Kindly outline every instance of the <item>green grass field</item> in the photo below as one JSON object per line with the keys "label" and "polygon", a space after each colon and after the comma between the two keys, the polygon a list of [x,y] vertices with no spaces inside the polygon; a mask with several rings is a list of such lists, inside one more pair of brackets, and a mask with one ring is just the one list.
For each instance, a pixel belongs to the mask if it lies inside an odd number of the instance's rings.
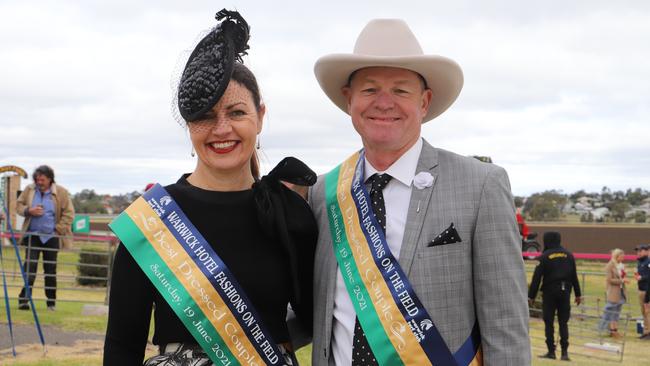
{"label": "green grass field", "polygon": [[[596,304],[603,306],[604,285],[603,262],[578,261],[579,271],[586,274],[580,277],[589,310],[574,308],[570,328],[572,334],[570,351],[572,359],[571,365],[598,366],[617,364],[635,366],[648,365],[647,358],[650,351],[650,342],[638,340],[635,331],[635,324],[632,320],[627,326],[623,362],[618,364],[618,354],[584,348],[584,343],[597,341],[595,327],[597,319],[588,317],[589,314],[597,315]],[[106,327],[106,316],[80,316],[84,301],[102,303],[106,297],[105,289],[66,284],[71,289],[58,291],[58,299],[76,300],[81,302],[72,302],[58,301],[56,312],[46,311],[44,300],[37,300],[36,304],[41,323],[69,330],[90,332],[100,334],[104,332]],[[0,364],[19,366],[82,366],[101,365],[101,351],[86,355],[49,355],[37,360],[23,361],[15,361],[7,357],[7,350],[0,350]],[[570,364],[559,361],[541,360],[537,356],[545,352],[543,321],[533,318],[530,322],[530,330],[533,358],[532,365],[539,366]],[[17,310],[16,298],[20,288],[14,286],[10,291],[12,320],[19,324],[33,324],[31,312]],[[631,317],[639,317],[640,311],[637,301],[636,283],[632,282],[628,287],[628,294],[631,304],[623,309],[629,313]],[[301,365],[311,365],[311,345],[298,351],[298,358]],[[5,271],[12,271],[13,264],[9,261],[13,255],[13,249],[4,247],[3,251]],[[79,254],[65,251],[59,257],[60,262],[76,263]],[[59,274],[74,275],[77,268],[73,265],[59,265]],[[9,283],[17,286],[21,284],[19,276],[8,276]],[[6,325],[6,312],[3,304],[0,308],[0,322]],[[526,267],[529,280],[536,262],[527,262]],[[35,289],[35,298],[44,298],[42,289]],[[628,274],[633,272],[633,263],[628,263]],[[42,284],[42,276],[37,276],[36,285]],[[612,339],[604,338],[600,341],[612,343]],[[6,329],[1,329],[0,334],[4,336]],[[39,274],[43,271],[39,265]],[[585,336],[591,338],[579,338]]]}

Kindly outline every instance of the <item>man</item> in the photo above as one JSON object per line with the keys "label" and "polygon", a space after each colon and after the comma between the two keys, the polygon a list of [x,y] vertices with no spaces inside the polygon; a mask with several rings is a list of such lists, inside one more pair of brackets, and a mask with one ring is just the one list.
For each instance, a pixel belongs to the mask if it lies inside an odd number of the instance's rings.
{"label": "man", "polygon": [[650,340],[650,313],[644,303],[647,303],[646,298],[649,282],[650,284],[650,259],[648,256],[649,245],[645,244],[640,244],[635,249],[637,253],[637,270],[634,277],[637,279],[639,299],[643,321],[643,334],[639,337],[644,340],[646,339]]}
{"label": "man", "polygon": [[542,306],[542,313],[545,325],[546,341],[548,352],[540,357],[552,359],[556,359],[554,335],[554,318],[557,311],[560,335],[561,355],[561,360],[570,361],[568,354],[569,339],[568,326],[568,321],[570,317],[570,296],[572,287],[575,292],[575,302],[578,306],[582,301],[580,286],[577,275],[575,260],[572,254],[561,246],[561,237],[560,232],[544,232],[544,250],[539,259],[539,263],[534,272],[529,291],[529,302],[532,307],[540,285],[543,293]]}
{"label": "man", "polygon": [[[74,209],[68,191],[55,183],[53,170],[49,166],[43,165],[35,169],[33,176],[34,184],[28,185],[18,198],[16,207],[18,214],[24,216],[25,220],[23,224],[22,231],[27,233],[21,242],[27,247],[25,257],[25,271],[27,272],[30,291],[35,279],[40,253],[43,252],[43,260],[45,291],[47,299],[47,306],[49,310],[55,310],[56,290],[56,276],[57,256],[60,245],[60,240],[59,236],[68,235],[74,216]],[[19,296],[19,310],[29,310],[26,288],[23,288]]]}
{"label": "man", "polygon": [[464,365],[483,360],[483,365],[530,365],[525,276],[513,201],[506,173],[499,167],[433,147],[420,137],[421,125],[444,112],[454,102],[462,87],[462,72],[455,62],[444,57],[424,55],[417,40],[405,22],[400,20],[372,20],[357,38],[354,53],[324,56],[316,62],[315,74],[326,95],[341,109],[348,114],[363,143],[362,155],[354,155],[339,168],[321,177],[309,194],[309,200],[319,223],[319,239],[315,267],[315,296],[313,354],[313,365],[372,365],[415,364]]}

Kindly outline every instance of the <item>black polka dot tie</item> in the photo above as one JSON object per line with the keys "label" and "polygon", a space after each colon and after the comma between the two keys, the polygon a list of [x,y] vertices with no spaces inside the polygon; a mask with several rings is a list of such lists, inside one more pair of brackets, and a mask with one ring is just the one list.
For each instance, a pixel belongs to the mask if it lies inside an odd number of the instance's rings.
{"label": "black polka dot tie", "polygon": [[372,365],[373,366],[378,364],[370,347],[367,339],[363,331],[357,317],[355,323],[352,356],[352,366],[368,366]]}
{"label": "black polka dot tie", "polygon": [[[383,190],[392,178],[389,174],[373,174],[366,182],[370,187],[370,194],[371,206],[375,217],[383,232],[386,233],[386,212],[383,194]],[[355,324],[352,355],[352,366],[373,366],[378,364],[374,356],[364,333],[357,318],[356,317]]]}
{"label": "black polka dot tie", "polygon": [[393,177],[388,174],[373,174],[366,182],[370,187],[370,191],[369,193],[371,201],[371,206],[373,210],[375,218],[381,227],[384,233],[386,232],[386,219],[385,206],[383,194],[383,190]]}

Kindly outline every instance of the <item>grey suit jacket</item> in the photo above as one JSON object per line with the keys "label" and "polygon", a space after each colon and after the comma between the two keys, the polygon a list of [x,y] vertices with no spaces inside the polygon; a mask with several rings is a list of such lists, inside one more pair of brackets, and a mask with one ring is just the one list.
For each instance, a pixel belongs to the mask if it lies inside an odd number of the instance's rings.
{"label": "grey suit jacket", "polygon": [[[521,241],[518,231],[508,177],[503,168],[436,148],[424,141],[416,172],[428,171],[434,176],[432,187],[421,189],[413,187],[399,262],[450,350],[455,353],[469,336],[476,320],[479,324],[485,366],[520,366],[531,365],[528,326],[527,286],[521,252]],[[325,202],[324,179],[320,179],[309,194],[309,200],[319,225],[319,239],[315,257],[313,361],[314,366],[330,364],[332,321],[337,265],[333,251]],[[426,246],[453,222],[462,242],[430,247]]]}

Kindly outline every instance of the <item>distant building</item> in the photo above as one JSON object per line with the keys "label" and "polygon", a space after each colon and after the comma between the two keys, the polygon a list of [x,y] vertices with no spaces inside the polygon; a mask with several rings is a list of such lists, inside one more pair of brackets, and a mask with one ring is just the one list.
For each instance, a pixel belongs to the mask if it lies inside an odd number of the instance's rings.
{"label": "distant building", "polygon": [[576,202],[586,206],[591,206],[591,204],[594,200],[593,198],[585,196],[582,196],[578,198],[577,197]]}
{"label": "distant building", "polygon": [[604,221],[606,217],[610,216],[610,210],[606,207],[600,207],[594,209],[590,211],[593,217],[594,221]]}
{"label": "distant building", "polygon": [[588,213],[594,209],[590,206],[592,205],[582,203],[580,202],[576,202],[574,206],[575,212],[578,214],[584,214]]}
{"label": "distant building", "polygon": [[104,195],[102,198],[102,203],[104,210],[105,208],[106,213],[111,215],[114,214],[114,210],[112,206],[111,205],[111,196],[109,195]]}

